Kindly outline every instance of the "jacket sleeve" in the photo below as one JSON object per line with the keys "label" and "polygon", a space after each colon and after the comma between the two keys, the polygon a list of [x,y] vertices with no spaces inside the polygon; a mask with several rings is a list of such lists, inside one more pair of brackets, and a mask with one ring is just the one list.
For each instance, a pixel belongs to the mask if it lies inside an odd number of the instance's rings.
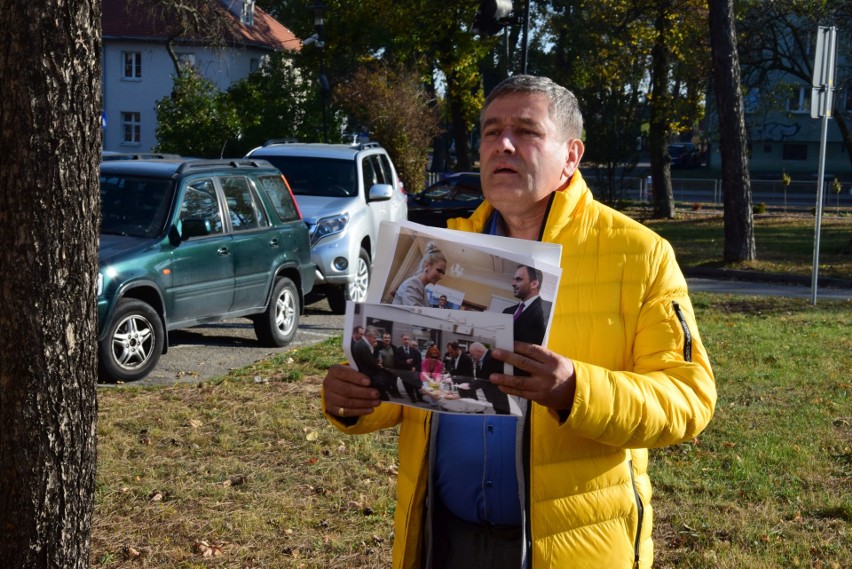
{"label": "jacket sleeve", "polygon": [[628,371],[612,370],[575,360],[576,390],[573,407],[563,426],[579,435],[612,446],[636,448],[650,448],[676,444],[695,437],[704,429],[712,417],[716,400],[715,382],[709,361],[698,331],[685,280],[675,260],[674,254],[667,242],[660,240],[649,265],[658,269],[651,277],[642,297],[634,332]]}
{"label": "jacket sleeve", "polygon": [[322,406],[323,412],[328,421],[335,427],[341,431],[348,434],[364,434],[395,426],[402,420],[402,406],[397,404],[383,403],[378,407],[371,414],[359,417],[357,420],[352,421],[338,417],[326,411],[325,400],[325,394],[323,389],[322,396]]}

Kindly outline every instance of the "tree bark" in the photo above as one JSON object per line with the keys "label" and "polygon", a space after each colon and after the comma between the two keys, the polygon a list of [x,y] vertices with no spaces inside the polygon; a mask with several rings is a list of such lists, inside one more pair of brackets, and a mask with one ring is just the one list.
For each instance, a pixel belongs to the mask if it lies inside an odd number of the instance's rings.
{"label": "tree bark", "polygon": [[37,3],[6,2],[0,16],[3,37],[0,49],[0,83],[3,87],[0,123],[0,243],[0,383],[0,568],[88,568],[96,463],[97,281],[99,205],[98,172],[101,141],[101,3],[97,0],[45,0]]}
{"label": "tree bark", "polygon": [[753,217],[743,100],[740,85],[740,70],[734,19],[733,0],[723,0],[709,3],[709,21],[717,110],[719,117],[723,199],[724,207],[724,246],[723,257],[725,262],[739,262],[757,259],[753,228]]}
{"label": "tree bark", "polygon": [[670,133],[668,117],[671,101],[669,82],[669,70],[670,66],[668,48],[666,44],[666,37],[669,31],[668,14],[671,7],[669,0],[663,0],[656,5],[655,31],[656,36],[652,52],[649,135],[649,148],[653,195],[653,217],[657,219],[674,217],[675,211],[671,180],[671,159],[668,153],[668,138]]}

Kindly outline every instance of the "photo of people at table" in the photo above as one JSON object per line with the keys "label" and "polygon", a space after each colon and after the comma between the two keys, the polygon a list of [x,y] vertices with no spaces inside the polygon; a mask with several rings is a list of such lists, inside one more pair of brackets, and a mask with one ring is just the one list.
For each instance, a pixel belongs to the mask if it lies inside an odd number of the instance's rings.
{"label": "photo of people at table", "polygon": [[382,400],[440,412],[471,414],[522,414],[517,398],[508,396],[487,379],[493,373],[513,373],[512,368],[490,357],[491,348],[511,346],[513,331],[512,314],[453,311],[453,318],[439,317],[434,310],[381,304],[348,304],[345,330],[363,334],[357,341],[344,338],[344,346],[350,346],[347,355],[351,364],[370,378],[372,386],[379,390]]}

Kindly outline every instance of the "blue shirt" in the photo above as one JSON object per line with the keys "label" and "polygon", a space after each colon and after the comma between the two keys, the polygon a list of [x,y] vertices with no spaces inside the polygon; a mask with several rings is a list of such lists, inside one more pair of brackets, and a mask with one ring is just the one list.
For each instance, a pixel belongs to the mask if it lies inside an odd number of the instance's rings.
{"label": "blue shirt", "polygon": [[472,523],[520,526],[522,521],[516,465],[516,438],[518,417],[501,415],[468,415],[442,414],[439,421],[436,446],[436,462],[433,474],[435,478],[434,487],[441,500],[455,516]]}
{"label": "blue shirt", "polygon": [[[521,526],[522,521],[520,502],[520,492],[516,468],[516,446],[518,417],[498,415],[479,416],[444,414],[440,417],[436,445],[436,464],[433,474],[435,478],[434,487],[441,500],[455,516],[472,523]],[[495,211],[487,223],[483,233],[500,235],[504,234],[500,215]]]}

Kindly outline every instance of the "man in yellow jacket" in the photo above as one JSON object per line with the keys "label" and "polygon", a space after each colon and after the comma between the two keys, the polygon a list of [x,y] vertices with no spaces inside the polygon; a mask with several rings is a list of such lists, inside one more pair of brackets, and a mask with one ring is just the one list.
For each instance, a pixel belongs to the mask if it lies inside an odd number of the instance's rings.
{"label": "man in yellow jacket", "polygon": [[488,96],[481,114],[481,176],[485,201],[469,219],[450,219],[449,228],[562,244],[562,271],[547,347],[516,342],[513,351],[494,349],[490,355],[528,373],[529,377],[492,374],[490,380],[507,393],[529,401],[523,417],[437,415],[416,408],[382,403],[366,377],[347,366],[333,366],[324,380],[324,409],[331,422],[342,431],[357,435],[400,424],[398,481],[393,558],[394,568],[649,568],[653,563],[651,485],[647,474],[648,448],[677,444],[697,436],[711,420],[716,398],[714,378],[697,329],[684,278],[669,244],[644,226],[594,200],[578,169],[583,152],[582,118],[574,95],[543,77],[517,76],[505,80]]}

